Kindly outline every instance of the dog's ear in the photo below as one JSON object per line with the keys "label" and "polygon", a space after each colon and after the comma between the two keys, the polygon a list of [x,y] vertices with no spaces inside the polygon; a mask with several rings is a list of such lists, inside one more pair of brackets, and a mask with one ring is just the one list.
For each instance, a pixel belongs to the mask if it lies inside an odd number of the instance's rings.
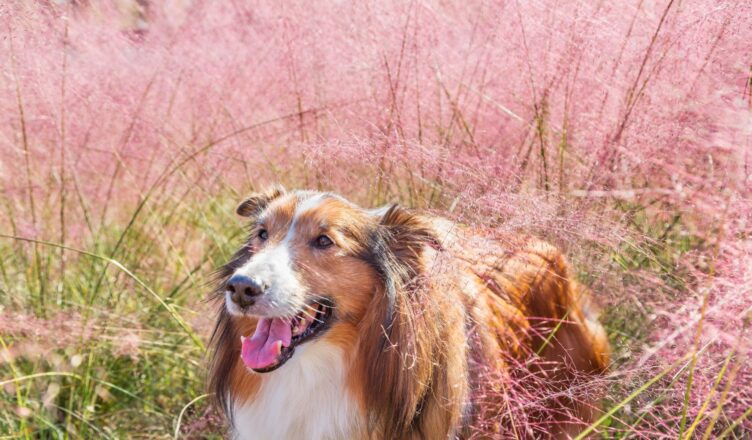
{"label": "dog's ear", "polygon": [[257,215],[273,200],[280,196],[285,194],[286,190],[281,185],[274,185],[261,192],[252,194],[240,203],[236,209],[237,214],[243,217],[252,217]]}
{"label": "dog's ear", "polygon": [[[406,276],[411,277],[420,272],[420,258],[426,246],[436,249],[440,247],[436,232],[427,219],[410,210],[395,204],[385,210],[383,207],[378,209],[384,214],[380,217],[379,226],[382,230],[382,235],[391,254],[398,263],[410,272]],[[401,280],[405,283],[409,280]]]}
{"label": "dog's ear", "polygon": [[429,246],[435,249],[439,249],[440,245],[435,232],[428,220],[411,210],[395,205],[388,207],[383,207],[374,212],[378,222],[372,237],[369,252],[369,259],[385,283],[387,304],[385,326],[389,326],[393,313],[396,292],[413,283],[418,276],[424,271],[422,258],[425,248]]}
{"label": "dog's ear", "polygon": [[379,213],[374,213],[378,220],[371,240],[368,260],[378,272],[383,283],[383,293],[375,295],[364,322],[379,322],[363,329],[360,360],[364,363],[361,367],[364,372],[367,406],[375,409],[373,422],[384,438],[404,438],[410,430],[420,422],[421,408],[432,385],[438,386],[437,373],[432,362],[435,353],[440,352],[439,321],[436,310],[426,296],[422,278],[425,272],[423,257],[426,248],[439,246],[434,231],[427,219],[410,210],[395,205]]}

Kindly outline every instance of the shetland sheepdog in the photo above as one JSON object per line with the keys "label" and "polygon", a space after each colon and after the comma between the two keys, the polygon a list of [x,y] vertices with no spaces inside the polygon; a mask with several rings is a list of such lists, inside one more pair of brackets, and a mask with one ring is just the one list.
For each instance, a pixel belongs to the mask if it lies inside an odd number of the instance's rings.
{"label": "shetland sheepdog", "polygon": [[[499,437],[509,419],[504,403],[504,378],[541,377],[559,395],[547,403],[559,413],[576,418],[579,424],[555,417],[553,425],[541,431],[519,430],[521,437],[549,436],[563,438],[575,433],[597,413],[597,402],[566,398],[568,384],[576,377],[592,377],[605,371],[608,361],[608,344],[602,327],[598,324],[587,290],[571,277],[562,254],[549,244],[527,237],[496,236],[401,206],[366,210],[331,192],[290,191],[274,187],[243,200],[236,212],[250,222],[250,235],[228,264],[218,271],[216,295],[219,303],[208,382],[218,405],[227,417],[233,439],[450,439],[477,436],[476,426],[489,428],[482,438]],[[536,372],[520,374],[527,366]]]}

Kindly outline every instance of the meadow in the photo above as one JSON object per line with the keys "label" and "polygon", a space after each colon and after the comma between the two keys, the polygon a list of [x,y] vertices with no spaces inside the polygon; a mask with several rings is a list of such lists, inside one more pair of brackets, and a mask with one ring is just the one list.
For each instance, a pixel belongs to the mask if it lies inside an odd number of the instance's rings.
{"label": "meadow", "polygon": [[[495,1],[243,2],[116,0],[102,2],[11,0],[0,7],[0,439],[63,438],[222,438],[222,420],[211,407],[204,383],[215,304],[208,302],[213,273],[245,239],[244,225],[233,210],[244,195],[269,184],[337,191],[365,207],[393,203],[435,211],[460,223],[500,232],[536,234],[561,247],[597,300],[613,349],[610,373],[589,386],[604,395],[602,417],[583,434],[605,439],[751,438],[752,426],[752,3],[744,0]],[[537,403],[519,396],[510,409],[521,422],[516,436],[526,438],[525,416]]]}

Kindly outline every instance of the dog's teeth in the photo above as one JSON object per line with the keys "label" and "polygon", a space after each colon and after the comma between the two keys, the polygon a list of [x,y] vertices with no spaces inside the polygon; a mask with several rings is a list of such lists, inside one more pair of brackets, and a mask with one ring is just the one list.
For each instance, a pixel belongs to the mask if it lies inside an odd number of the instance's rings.
{"label": "dog's teeth", "polygon": [[245,336],[241,335],[240,338],[241,343],[242,345],[247,338]]}
{"label": "dog's teeth", "polygon": [[275,350],[277,357],[280,353],[281,355],[282,347],[282,341],[277,341]]}

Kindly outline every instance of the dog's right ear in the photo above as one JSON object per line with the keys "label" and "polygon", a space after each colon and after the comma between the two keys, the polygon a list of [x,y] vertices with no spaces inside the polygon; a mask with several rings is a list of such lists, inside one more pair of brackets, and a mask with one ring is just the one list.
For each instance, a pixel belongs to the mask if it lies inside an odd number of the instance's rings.
{"label": "dog's right ear", "polygon": [[266,208],[271,201],[285,194],[286,190],[281,185],[274,185],[261,192],[252,194],[237,206],[236,211],[237,214],[243,217],[252,217],[257,215]]}

